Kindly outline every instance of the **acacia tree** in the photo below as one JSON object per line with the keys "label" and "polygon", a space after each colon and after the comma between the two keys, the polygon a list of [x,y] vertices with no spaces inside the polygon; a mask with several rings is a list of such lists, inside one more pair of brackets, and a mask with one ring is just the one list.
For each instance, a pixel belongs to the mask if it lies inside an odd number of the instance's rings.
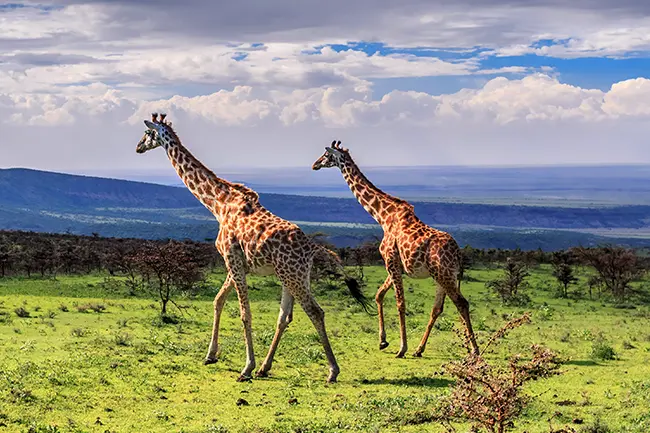
{"label": "acacia tree", "polygon": [[5,277],[7,273],[12,267],[17,256],[17,246],[11,242],[6,236],[0,237],[0,276]]}
{"label": "acacia tree", "polygon": [[580,247],[575,249],[576,254],[586,263],[590,265],[595,269],[599,276],[598,280],[613,296],[618,301],[623,301],[629,296],[630,288],[630,283],[643,275],[644,271],[638,258],[633,250],[615,246],[605,246],[597,248],[588,248]]}
{"label": "acacia tree", "polygon": [[129,295],[135,295],[137,291],[141,289],[143,284],[143,276],[141,272],[141,265],[138,254],[138,243],[123,241],[113,243],[104,253],[102,259],[109,274],[113,277],[116,273],[120,273],[125,277],[124,282]]}
{"label": "acacia tree", "polygon": [[503,268],[503,276],[494,280],[485,283],[487,288],[495,291],[501,298],[504,304],[525,304],[529,299],[527,295],[520,292],[528,286],[527,277],[530,275],[527,270],[527,266],[525,262],[515,257],[508,257]]}
{"label": "acacia tree", "polygon": [[[319,255],[315,255],[311,272],[310,277],[312,281],[319,282],[326,280],[328,276],[330,276],[329,268],[328,264],[323,256]],[[322,245],[330,250],[334,250],[334,246],[329,243],[326,239],[327,234],[320,232],[316,232],[307,235],[313,242]]]}
{"label": "acacia tree", "polygon": [[444,366],[445,372],[456,379],[451,386],[452,392],[441,400],[431,419],[445,425],[448,431],[456,431],[451,423],[469,421],[473,423],[471,431],[486,431],[492,433],[504,433],[515,428],[514,422],[533,398],[523,393],[524,385],[531,381],[550,377],[560,374],[559,368],[562,361],[555,352],[538,345],[532,345],[525,356],[520,354],[511,356],[507,366],[488,362],[483,355],[492,345],[502,340],[506,333],[526,323],[530,323],[530,317],[528,312],[521,317],[513,319],[493,334],[484,347],[480,355],[472,354],[466,337],[462,339],[468,354],[463,360],[450,362]]}
{"label": "acacia tree", "polygon": [[205,278],[199,264],[192,255],[191,251],[185,243],[174,241],[170,241],[165,244],[150,242],[136,254],[134,258],[140,272],[143,276],[147,287],[156,294],[161,304],[161,315],[166,315],[168,311],[168,303],[174,305],[180,312],[183,308],[177,304],[174,298],[183,292],[193,292]]}
{"label": "acacia tree", "polygon": [[553,267],[553,271],[552,273],[562,288],[562,297],[567,298],[568,296],[568,290],[569,286],[578,282],[578,278],[574,274],[574,270],[572,266],[574,262],[573,253],[566,251],[553,252],[551,262]]}

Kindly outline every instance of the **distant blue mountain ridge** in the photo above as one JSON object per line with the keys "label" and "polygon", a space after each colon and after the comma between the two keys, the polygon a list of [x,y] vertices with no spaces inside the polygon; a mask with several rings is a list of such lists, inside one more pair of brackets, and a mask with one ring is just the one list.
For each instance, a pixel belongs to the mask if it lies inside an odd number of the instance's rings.
{"label": "distant blue mountain ridge", "polygon": [[[150,183],[22,169],[1,169],[0,174],[0,229],[87,234],[94,233],[117,237],[214,239],[219,226],[212,216],[185,188]],[[573,207],[570,199],[559,205],[547,205],[538,200],[535,206],[473,202],[465,203],[447,199],[434,201],[429,197],[413,201],[418,216],[428,224],[450,232],[464,245],[488,248],[556,249],[578,244],[587,245],[612,242],[635,246],[650,245],[650,205],[585,205],[584,199]],[[338,246],[354,245],[381,235],[381,230],[348,191],[347,198],[297,195],[262,192],[259,197],[263,205],[281,217],[297,222],[307,232],[323,232]],[[637,173],[636,190],[650,189],[649,180]],[[609,191],[610,195],[623,186],[615,182]],[[245,174],[234,180],[243,180],[250,186]],[[405,190],[410,186],[402,185]]]}

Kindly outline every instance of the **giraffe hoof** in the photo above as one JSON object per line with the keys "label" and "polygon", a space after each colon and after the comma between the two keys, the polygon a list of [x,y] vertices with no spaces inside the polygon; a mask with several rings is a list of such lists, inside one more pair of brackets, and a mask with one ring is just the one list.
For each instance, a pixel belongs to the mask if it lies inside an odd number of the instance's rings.
{"label": "giraffe hoof", "polygon": [[268,376],[268,372],[264,371],[260,371],[256,372],[256,377],[261,378],[269,377]]}
{"label": "giraffe hoof", "polygon": [[379,349],[382,350],[388,347],[389,345],[389,343],[385,341],[381,341],[379,345]]}
{"label": "giraffe hoof", "polygon": [[237,380],[237,382],[251,382],[252,380],[252,378],[250,376],[240,375]]}
{"label": "giraffe hoof", "polygon": [[217,359],[215,358],[213,359],[205,359],[203,363],[204,365],[208,365],[217,363]]}
{"label": "giraffe hoof", "polygon": [[405,354],[406,353],[401,352],[399,353],[397,353],[396,358],[404,358]]}
{"label": "giraffe hoof", "polygon": [[327,383],[335,383],[337,382],[337,378],[335,377],[331,377],[327,379]]}
{"label": "giraffe hoof", "polygon": [[417,358],[421,358],[422,357],[422,353],[421,351],[417,351],[412,355]]}

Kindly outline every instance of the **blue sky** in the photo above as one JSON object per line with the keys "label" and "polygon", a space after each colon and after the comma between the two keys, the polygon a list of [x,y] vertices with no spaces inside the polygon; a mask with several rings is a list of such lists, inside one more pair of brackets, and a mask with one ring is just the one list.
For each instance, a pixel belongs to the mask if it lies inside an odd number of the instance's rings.
{"label": "blue sky", "polygon": [[153,111],[166,111],[192,149],[214,167],[247,167],[308,166],[331,138],[347,141],[365,165],[516,165],[650,163],[647,141],[650,129],[650,3],[634,0],[576,0],[569,3],[558,0],[405,0],[401,3],[331,0],[327,8],[314,0],[245,0],[229,2],[157,0],[155,8],[145,1],[55,0],[51,2],[0,2],[0,119],[4,140],[11,150],[0,165],[63,170],[164,170],[169,167],[164,154],[136,159],[132,149],[142,133],[142,121]]}
{"label": "blue sky", "polygon": [[[615,57],[597,57],[562,58],[532,54],[512,56],[495,55],[491,49],[476,47],[443,49],[431,47],[413,47],[409,48],[393,47],[377,42],[353,42],[345,44],[334,44],[328,46],[338,52],[351,50],[365,53],[369,55],[406,55],[421,58],[437,58],[452,62],[474,59],[478,59],[479,69],[499,69],[507,67],[525,67],[529,71],[537,71],[557,75],[561,82],[585,88],[595,88],[605,91],[617,82],[639,77],[650,77],[650,52],[644,51],[623,53]],[[464,88],[477,88],[483,85],[486,80],[499,76],[514,78],[520,78],[528,73],[513,73],[501,72],[477,77],[471,77],[454,75],[438,77],[395,78],[374,80],[377,99],[395,89],[404,90],[412,90],[436,94],[452,93]],[[531,48],[566,46],[567,40],[554,40],[542,39],[530,44]]]}

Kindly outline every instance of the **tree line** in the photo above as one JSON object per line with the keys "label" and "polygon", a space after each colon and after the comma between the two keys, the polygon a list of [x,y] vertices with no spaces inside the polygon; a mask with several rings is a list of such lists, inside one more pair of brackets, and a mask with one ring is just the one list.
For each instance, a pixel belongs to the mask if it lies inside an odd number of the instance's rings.
{"label": "tree line", "polygon": [[[161,299],[162,311],[166,312],[169,303],[173,303],[173,292],[194,290],[205,282],[206,275],[224,266],[223,260],[211,242],[109,238],[97,235],[87,236],[16,231],[0,231],[0,277],[55,277],[59,275],[81,275],[103,273],[119,277],[133,295],[144,288],[155,293],[157,298]],[[644,252],[623,247],[609,245],[598,247],[577,247],[562,251],[548,252],[540,249],[529,251],[516,250],[463,248],[463,269],[501,269],[501,276],[485,284],[498,294],[505,303],[517,303],[523,300],[530,270],[536,266],[549,265],[563,297],[568,297],[570,288],[577,282],[576,267],[593,269],[587,283],[589,290],[607,291],[616,300],[623,301],[634,293],[631,283],[640,279],[650,267],[650,259]],[[364,267],[384,264],[379,252],[379,240],[365,243],[356,247],[337,248],[327,244],[324,234],[311,234],[314,241],[324,244],[338,253],[345,266],[355,267],[359,279],[364,280]],[[312,276],[316,281],[327,277],[326,266],[316,262]]]}

